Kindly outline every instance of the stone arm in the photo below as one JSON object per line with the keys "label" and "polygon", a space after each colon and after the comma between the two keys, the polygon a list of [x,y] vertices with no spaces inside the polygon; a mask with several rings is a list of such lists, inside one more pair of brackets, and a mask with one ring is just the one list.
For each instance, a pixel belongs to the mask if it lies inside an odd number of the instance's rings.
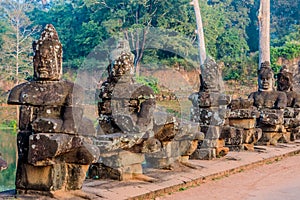
{"label": "stone arm", "polygon": [[28,83],[25,83],[18,85],[11,89],[7,102],[8,104],[15,105],[21,105],[26,103],[24,102],[22,102],[21,99],[21,93],[24,89]]}
{"label": "stone arm", "polygon": [[300,94],[296,92],[295,93],[295,97],[293,103],[293,107],[296,108],[300,108]]}
{"label": "stone arm", "polygon": [[278,96],[276,101],[275,108],[280,109],[285,109],[283,108],[287,107],[287,98],[286,93],[282,92],[278,92]]}
{"label": "stone arm", "polygon": [[62,110],[63,127],[63,131],[64,133],[73,134],[77,134],[83,115],[83,106],[82,108],[83,103],[83,99],[84,93],[83,88],[80,87],[80,86],[70,82],[67,82],[68,86],[68,92],[65,103],[64,104]]}

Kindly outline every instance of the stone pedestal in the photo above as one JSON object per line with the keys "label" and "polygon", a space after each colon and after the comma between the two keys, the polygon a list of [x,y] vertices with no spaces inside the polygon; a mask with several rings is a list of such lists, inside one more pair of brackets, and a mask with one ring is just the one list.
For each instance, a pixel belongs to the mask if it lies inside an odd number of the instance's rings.
{"label": "stone pedestal", "polygon": [[300,127],[300,109],[298,108],[286,107],[284,110],[284,126],[286,130],[290,135],[290,138],[286,142],[293,141],[300,138],[299,125]]}
{"label": "stone pedestal", "polygon": [[264,109],[260,110],[260,115],[258,123],[258,127],[262,129],[262,137],[258,142],[258,144],[263,145],[275,145],[280,141],[285,142],[289,142],[290,140],[290,134],[286,129],[284,125],[284,110],[274,109]]}
{"label": "stone pedestal", "polygon": [[204,137],[204,133],[200,132],[200,127],[198,123],[192,123],[182,120],[180,124],[177,121],[175,117],[163,112],[154,112],[154,138],[159,141],[161,145],[155,152],[146,152],[146,162],[145,167],[153,168],[157,168],[159,169],[164,168],[169,169],[176,162],[187,162],[189,157],[197,148],[199,141],[203,141]]}
{"label": "stone pedestal", "polygon": [[100,158],[97,164],[93,164],[90,168],[89,173],[89,177],[94,179],[97,175],[98,178],[107,178],[122,181],[131,180],[135,178],[135,177],[143,174],[142,164],[145,160],[145,158],[144,154],[140,153],[135,153],[123,150],[119,149],[121,150],[110,151],[105,153],[102,153]]}
{"label": "stone pedestal", "polygon": [[85,180],[86,175],[89,165],[83,165],[62,163],[45,166],[33,166],[35,165],[20,163],[18,167],[16,178],[16,185],[18,193],[27,193],[27,191],[42,191],[50,193],[59,190],[66,190],[64,191],[73,190],[78,190],[82,188],[83,181]]}
{"label": "stone pedestal", "polygon": [[223,127],[222,132],[222,138],[224,138],[226,147],[229,147],[231,151],[236,151],[247,150],[254,151],[254,144],[261,138],[262,134],[261,129],[256,128],[256,120],[259,116],[259,113],[256,108],[252,107],[250,100],[239,99],[237,100],[233,100],[230,105],[231,110],[228,118],[229,126]]}
{"label": "stone pedestal", "polygon": [[195,93],[191,95],[189,99],[193,102],[193,106],[191,109],[191,120],[200,124],[201,128],[201,132],[205,133],[205,138],[202,144],[199,144],[197,149],[191,156],[192,159],[211,159],[223,156],[227,154],[229,150],[227,147],[224,147],[225,143],[224,139],[220,138],[221,134],[221,127],[227,123],[226,119],[228,118],[229,111],[226,107],[230,101],[230,97],[226,95],[221,94],[217,92],[210,92],[202,91],[204,92]]}

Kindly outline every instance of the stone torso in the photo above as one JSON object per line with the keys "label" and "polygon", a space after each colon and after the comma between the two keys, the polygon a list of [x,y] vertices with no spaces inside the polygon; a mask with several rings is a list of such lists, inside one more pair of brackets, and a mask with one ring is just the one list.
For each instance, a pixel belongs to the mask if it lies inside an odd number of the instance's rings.
{"label": "stone torso", "polygon": [[253,99],[254,103],[254,106],[258,108],[270,108],[281,109],[285,107],[286,107],[287,102],[287,98],[285,93],[284,92],[274,91],[258,91],[250,94],[249,99]]}

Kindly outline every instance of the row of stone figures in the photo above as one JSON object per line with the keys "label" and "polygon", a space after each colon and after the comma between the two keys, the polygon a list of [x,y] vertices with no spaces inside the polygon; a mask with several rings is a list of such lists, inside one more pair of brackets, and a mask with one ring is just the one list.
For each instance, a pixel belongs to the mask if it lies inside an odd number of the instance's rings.
{"label": "row of stone figures", "polygon": [[[290,142],[300,138],[299,130],[300,122],[300,94],[293,90],[293,73],[284,65],[277,76],[277,90],[275,87],[275,82],[274,75],[269,62],[262,63],[258,74],[258,91],[251,93],[247,99],[239,98],[231,101],[229,96],[224,95],[221,82],[216,82],[220,77],[220,73],[217,64],[212,60],[208,59],[203,66],[204,76],[200,75],[201,84],[199,92],[192,94],[189,98],[193,104],[191,111],[191,121],[200,123],[201,129],[205,134],[205,138],[202,146],[191,157],[197,152],[196,157],[210,159],[224,154],[224,151],[233,150],[237,151],[244,150],[254,150],[254,145],[275,145],[279,142]],[[206,77],[204,81],[202,77]]]}
{"label": "row of stone figures", "polygon": [[290,83],[292,75],[284,68],[278,78],[278,91],[273,90],[273,75],[269,65],[263,65],[259,73],[259,91],[254,93],[246,100],[240,99],[231,101],[229,95],[224,95],[223,90],[220,71],[216,63],[210,59],[205,62],[204,69],[200,78],[201,84],[199,92],[192,94],[189,98],[193,104],[191,115],[192,121],[180,120],[156,107],[153,90],[147,86],[139,84],[135,81],[133,73],[133,56],[126,40],[120,40],[116,49],[111,52],[109,64],[107,68],[108,77],[99,90],[98,107],[99,118],[97,131],[93,126],[93,122],[83,116],[83,88],[71,82],[62,80],[62,47],[54,27],[50,23],[45,28],[39,40],[33,44],[34,56],[34,80],[18,85],[12,89],[8,99],[9,104],[20,105],[19,131],[17,136],[18,158],[16,180],[16,188],[19,193],[37,192],[51,194],[58,190],[80,190],[88,172],[89,177],[111,178],[119,180],[138,178],[149,179],[143,173],[143,168],[171,168],[175,163],[180,162],[186,163],[188,159],[209,159],[225,155],[229,150],[254,149],[253,144],[258,143],[274,144],[280,140],[287,142],[296,138],[298,131],[298,95],[291,90],[291,86],[285,87]]}

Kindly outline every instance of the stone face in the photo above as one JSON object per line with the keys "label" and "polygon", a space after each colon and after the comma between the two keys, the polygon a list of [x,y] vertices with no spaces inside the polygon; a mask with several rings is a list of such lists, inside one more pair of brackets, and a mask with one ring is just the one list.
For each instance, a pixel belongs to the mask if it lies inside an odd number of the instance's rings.
{"label": "stone face", "polygon": [[222,76],[220,68],[213,59],[209,58],[207,58],[204,63],[201,71],[203,80],[204,84],[205,82],[206,89],[207,91],[212,92],[224,92],[224,89],[222,83]]}

